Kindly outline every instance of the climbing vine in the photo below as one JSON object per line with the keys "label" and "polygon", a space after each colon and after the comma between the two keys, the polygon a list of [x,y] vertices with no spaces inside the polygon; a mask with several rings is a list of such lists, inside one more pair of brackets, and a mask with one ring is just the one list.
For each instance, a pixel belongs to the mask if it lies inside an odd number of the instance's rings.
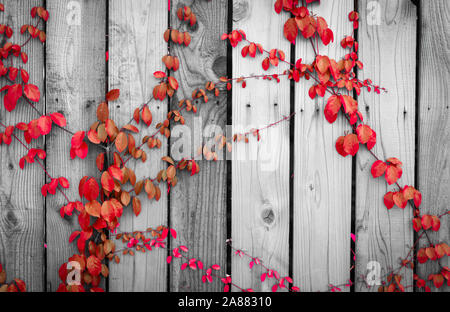
{"label": "climbing vine", "polygon": [[[383,177],[389,185],[395,185],[398,190],[386,194],[383,199],[387,209],[397,208],[404,209],[409,205],[413,211],[412,227],[418,234],[418,239],[406,257],[400,261],[399,267],[386,276],[380,291],[403,291],[412,285],[402,285],[402,269],[413,269],[416,260],[421,264],[431,260],[439,263],[439,270],[426,277],[413,276],[417,287],[429,291],[433,287],[439,288],[446,282],[450,286],[450,269],[440,264],[440,259],[450,255],[450,247],[444,242],[433,242],[427,231],[439,231],[441,219],[448,215],[448,211],[436,216],[421,214],[422,194],[412,186],[398,184],[402,176],[402,163],[398,158],[380,159],[372,150],[377,141],[376,133],[365,121],[352,94],[365,91],[379,93],[388,91],[369,80],[359,80],[354,73],[356,69],[363,70],[363,64],[358,55],[358,44],[353,34],[343,38],[339,45],[348,53],[339,61],[320,53],[321,45],[327,46],[335,41],[334,34],[324,18],[313,13],[307,5],[318,0],[276,0],[274,6],[275,13],[287,16],[282,32],[289,42],[296,43],[299,37],[312,46],[315,56],[313,61],[298,59],[294,64],[286,60],[284,51],[276,48],[268,49],[248,38],[242,29],[221,36],[221,40],[227,40],[234,49],[241,45],[241,57],[260,58],[263,74],[237,77],[221,77],[216,81],[206,81],[204,87],[193,90],[191,97],[180,100],[164,119],[153,122],[152,103],[172,98],[179,88],[179,83],[173,75],[180,67],[180,58],[170,53],[162,57],[161,67],[154,72],[154,77],[159,80],[147,102],[136,108],[128,123],[119,126],[110,116],[109,105],[120,97],[120,89],[110,90],[96,108],[96,120],[89,128],[75,132],[68,130],[65,117],[59,113],[42,114],[36,105],[41,99],[39,87],[29,83],[29,73],[16,63],[26,64],[29,58],[24,49],[33,38],[45,43],[46,35],[39,27],[49,19],[49,13],[42,7],[34,7],[30,13],[35,25],[22,25],[19,32],[27,37],[22,45],[7,41],[0,50],[0,74],[7,82],[0,92],[4,92],[4,108],[11,113],[18,104],[30,105],[37,115],[36,119],[11,125],[0,124],[5,129],[0,135],[0,144],[10,145],[14,139],[26,149],[26,155],[20,155],[20,169],[35,163],[45,172],[49,182],[41,186],[42,196],[55,195],[58,191],[67,201],[60,209],[61,218],[77,218],[79,229],[70,234],[69,243],[76,244],[78,252],[59,267],[61,282],[57,291],[65,292],[102,291],[101,280],[109,276],[109,265],[120,262],[120,258],[159,249],[168,249],[168,239],[173,239],[166,263],[179,265],[181,270],[197,270],[203,283],[211,283],[215,278],[223,283],[224,290],[253,291],[239,286],[216,264],[207,264],[190,253],[188,246],[176,244],[177,231],[164,225],[135,232],[120,232],[120,219],[127,208],[138,217],[142,210],[140,196],[146,196],[151,200],[158,201],[162,198],[161,186],[166,185],[168,194],[177,184],[182,171],[186,171],[192,176],[199,173],[201,167],[193,158],[176,161],[168,155],[161,158],[162,168],[156,176],[137,179],[136,174],[128,165],[130,161],[146,162],[152,149],[160,149],[171,135],[171,126],[185,123],[185,114],[195,114],[199,110],[194,101],[204,103],[237,85],[245,89],[248,80],[261,78],[278,84],[284,77],[297,83],[303,79],[315,81],[309,90],[310,99],[324,98],[324,116],[329,123],[333,123],[341,116],[348,121],[349,130],[337,139],[335,147],[337,152],[344,157],[356,155],[364,146],[375,159],[370,172],[374,178]],[[85,159],[90,152],[97,152],[96,165],[98,172],[82,178],[78,185],[80,199],[70,199],[65,192],[71,185],[66,177],[52,177],[43,162],[47,156],[44,148],[31,148],[31,142],[49,134],[55,128],[62,129],[70,139],[70,158]],[[302,290],[289,276],[281,276],[276,269],[266,266],[261,259],[233,245],[231,238],[227,242],[235,256],[248,259],[250,270],[259,265],[263,270],[259,281],[271,280],[273,292],[284,289],[294,292]],[[296,117],[294,113],[264,127],[227,137],[223,135],[216,137],[217,149],[204,146],[198,147],[206,160],[216,161],[223,147],[230,151],[233,144],[241,142],[248,143],[252,135],[259,142],[262,132]],[[188,32],[170,28],[162,34],[164,41],[188,47],[192,39]],[[26,284],[19,278],[6,285],[6,272],[0,264],[0,291],[26,291]],[[191,26],[197,23],[196,15],[189,6],[177,9],[178,20]],[[329,290],[334,292],[353,285],[353,281],[348,280],[341,285],[329,285]],[[10,39],[14,30],[8,25],[0,25],[0,33]],[[359,25],[359,14],[351,11],[348,17],[355,30]],[[264,74],[270,67],[287,67],[278,74]],[[420,239],[426,239],[428,247],[415,250]],[[152,124],[156,130],[147,133]],[[4,6],[0,4],[0,11],[4,11]],[[142,140],[136,137],[143,133]]]}

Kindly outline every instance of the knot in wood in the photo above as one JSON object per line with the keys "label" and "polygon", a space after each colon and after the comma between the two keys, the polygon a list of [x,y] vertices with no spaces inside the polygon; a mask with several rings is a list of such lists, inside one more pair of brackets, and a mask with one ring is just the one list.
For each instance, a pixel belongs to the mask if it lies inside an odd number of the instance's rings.
{"label": "knot in wood", "polygon": [[265,204],[263,207],[261,214],[261,217],[264,223],[268,226],[273,226],[275,223],[275,213],[272,206],[269,204]]}

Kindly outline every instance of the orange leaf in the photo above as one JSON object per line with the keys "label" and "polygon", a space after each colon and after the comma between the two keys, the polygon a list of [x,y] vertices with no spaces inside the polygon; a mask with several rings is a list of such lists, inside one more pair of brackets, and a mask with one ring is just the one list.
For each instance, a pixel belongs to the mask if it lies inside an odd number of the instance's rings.
{"label": "orange leaf", "polygon": [[397,182],[398,180],[402,175],[402,169],[399,167],[393,165],[389,165],[387,168],[385,175],[386,181],[387,181],[389,185],[391,185]]}
{"label": "orange leaf", "polygon": [[141,203],[139,199],[140,198],[134,197],[133,198],[132,202],[133,210],[134,213],[137,217],[140,214],[141,210]]}
{"label": "orange leaf", "polygon": [[101,122],[106,122],[106,121],[109,117],[109,110],[108,106],[106,102],[103,102],[99,104],[97,110],[97,116],[98,120],[103,121]]}
{"label": "orange leaf", "polygon": [[101,206],[99,202],[95,200],[92,201],[87,203],[86,202],[85,208],[86,212],[90,215],[94,217],[100,217],[101,211]]}
{"label": "orange leaf", "polygon": [[106,220],[106,221],[111,222],[113,221],[116,215],[113,206],[110,200],[103,202],[101,209],[101,217]]}
{"label": "orange leaf", "polygon": [[100,172],[103,170],[104,164],[104,153],[102,153],[98,155],[96,159],[96,163],[97,167]]}
{"label": "orange leaf", "polygon": [[360,124],[357,128],[358,140],[359,138],[360,143],[364,144],[368,143],[371,137],[372,137],[373,131],[369,126]]}
{"label": "orange leaf", "polygon": [[101,182],[103,189],[109,192],[113,191],[115,186],[114,181],[109,172],[105,171],[104,171],[101,177]]}
{"label": "orange leaf", "polygon": [[142,113],[142,119],[144,123],[149,127],[152,122],[152,114],[148,107],[149,106],[144,106]]}
{"label": "orange leaf", "polygon": [[115,143],[117,150],[121,153],[126,148],[128,144],[128,140],[127,136],[124,132],[120,132],[116,138]]}

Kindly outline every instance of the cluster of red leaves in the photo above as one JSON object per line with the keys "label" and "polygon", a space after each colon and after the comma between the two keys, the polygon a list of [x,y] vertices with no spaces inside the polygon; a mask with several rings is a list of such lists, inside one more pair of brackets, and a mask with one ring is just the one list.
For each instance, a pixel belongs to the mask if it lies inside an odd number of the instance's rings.
{"label": "cluster of red leaves", "polygon": [[2,266],[2,264],[0,264],[0,292],[26,292],[26,286],[25,282],[20,279],[16,278],[11,282],[10,283],[6,283],[6,272]]}
{"label": "cluster of red leaves", "polygon": [[386,182],[391,185],[397,182],[401,177],[403,172],[402,169],[403,163],[396,158],[389,158],[386,162],[380,161],[382,160],[377,160],[372,166],[371,173],[374,178],[382,177],[380,176],[385,175]]}
{"label": "cluster of red leaves", "polygon": [[[294,44],[299,33],[300,32],[303,37],[307,39],[311,38],[317,34],[324,45],[328,45],[329,43],[334,41],[334,36],[333,31],[329,28],[325,18],[311,16],[309,10],[304,6],[298,7],[298,1],[280,0],[275,1],[275,10],[278,14],[281,13],[282,9],[291,13],[294,17],[290,18],[285,22],[284,29],[284,35],[287,40],[293,44]],[[314,2],[312,1],[307,1],[307,3]]]}
{"label": "cluster of red leaves", "polygon": [[[40,42],[45,42],[46,38],[45,32],[38,29],[40,19],[36,25],[36,26],[26,24],[21,27],[20,31],[23,35],[27,30],[30,38],[22,45],[6,42],[2,48],[0,48],[0,76],[6,76],[11,85],[6,85],[0,89],[0,92],[7,91],[4,97],[4,106],[6,110],[10,112],[15,109],[18,101],[24,94],[29,101],[38,102],[40,99],[40,92],[37,86],[32,84],[28,84],[29,76],[28,72],[24,70],[13,66],[5,67],[3,60],[5,60],[11,55],[17,58],[20,57],[22,61],[25,65],[29,59],[26,53],[22,51],[22,47],[30,40],[39,37]],[[31,15],[34,19],[37,15],[42,20],[47,21],[49,17],[48,11],[41,7],[33,7],[31,11]],[[13,32],[12,27],[5,25],[0,25],[0,32],[1,34],[5,33],[8,38],[12,38]],[[23,84],[14,84],[19,72],[20,71]]]}
{"label": "cluster of red leaves", "polygon": [[172,42],[181,45],[183,44],[188,47],[191,41],[191,37],[189,33],[187,32],[182,32],[176,29],[167,29],[164,34],[164,40],[167,42],[171,41]]}
{"label": "cluster of red leaves", "polygon": [[422,196],[420,192],[411,186],[405,186],[404,188],[396,192],[388,192],[384,197],[384,202],[385,206],[389,209],[393,208],[394,205],[402,209],[406,208],[408,201],[413,200],[416,207],[419,207],[421,204]]}
{"label": "cluster of red leaves", "polygon": [[181,6],[177,11],[177,17],[178,17],[180,21],[184,21],[189,22],[189,23],[191,27],[195,25],[197,23],[197,19],[195,13],[193,12],[192,11],[190,7],[186,6],[185,5],[182,9]]}
{"label": "cluster of red leaves", "polygon": [[33,139],[35,140],[50,133],[52,129],[52,125],[55,124],[59,127],[66,127],[66,119],[62,114],[58,113],[50,113],[52,114],[42,116],[37,119],[32,120],[28,123],[20,122],[16,124],[15,128],[23,132],[24,138],[29,145]]}
{"label": "cluster of red leaves", "polygon": [[[179,109],[170,111],[166,119],[156,125],[157,130],[154,134],[144,137],[138,147],[133,134],[140,133],[139,129],[130,123],[119,129],[109,117],[108,103],[119,98],[120,90],[109,91],[104,102],[100,103],[97,110],[98,121],[92,124],[85,142],[86,132],[82,131],[73,134],[71,142],[71,158],[79,157],[84,159],[88,152],[87,143],[101,146],[108,151],[114,145],[117,151],[113,153],[112,163],[105,163],[106,153],[97,154],[96,165],[102,173],[98,183],[97,178],[86,176],[79,183],[79,194],[82,201],[70,202],[62,190],[69,187],[69,182],[63,177],[52,179],[41,188],[43,196],[56,193],[58,188],[69,202],[61,208],[61,217],[70,216],[76,211],[81,229],[72,233],[68,242],[76,241],[79,253],[68,259],[79,264],[82,278],[79,284],[67,284],[68,263],[64,263],[59,271],[62,282],[58,291],[85,291],[85,287],[94,292],[103,290],[99,287],[101,276],[107,277],[109,272],[104,260],[120,262],[114,242],[108,238],[109,231],[116,231],[125,208],[131,204],[134,213],[137,217],[142,209],[138,196],[144,188],[149,199],[159,200],[161,193],[158,183],[166,182],[169,190],[178,182],[177,172],[185,169],[193,175],[199,172],[199,165],[193,160],[184,159],[176,164],[168,155],[161,159],[168,164],[154,179],[148,178],[137,181],[134,171],[124,165],[132,158],[146,161],[147,155],[142,148],[145,144],[151,149],[162,145],[156,135],[170,136],[170,125],[172,121],[184,124],[183,110],[197,112],[197,107],[188,99],[182,99],[179,103]],[[284,53],[279,49],[266,50],[259,44],[248,41],[243,30],[234,30],[229,34],[223,34],[221,40],[227,40],[234,47],[244,40],[250,43],[240,51],[243,57],[267,53],[261,65],[265,71],[283,61],[292,67],[282,74],[297,82],[302,78],[315,80],[316,84],[310,88],[309,94],[312,99],[325,96],[328,91],[331,95],[325,107],[325,117],[331,123],[335,122],[341,109],[355,132],[338,138],[336,150],[343,156],[356,155],[361,144],[365,144],[370,151],[376,143],[376,133],[367,125],[357,123],[363,120],[356,100],[340,92],[342,88],[348,93],[354,91],[359,95],[362,88],[378,93],[384,89],[372,84],[371,80],[360,81],[354,75],[355,66],[362,69],[364,65],[358,59],[358,44],[351,35],[341,40],[341,47],[352,50],[339,61],[318,54],[318,39],[326,46],[335,38],[325,19],[311,15],[306,6],[299,6],[298,0],[276,0],[275,11],[280,14],[283,9],[293,15],[285,23],[284,34],[289,41],[295,43],[299,32],[310,41],[316,54],[313,64],[303,64],[300,58],[295,65],[286,61]],[[402,177],[402,164],[397,158],[391,158],[384,162],[377,159],[372,168],[372,176],[377,177],[384,175],[388,184],[397,184],[401,190],[387,193],[384,199],[389,210],[395,205],[404,209],[409,201],[414,201],[415,207],[413,226],[416,231],[432,229],[437,232],[440,227],[440,217],[426,215],[420,216],[421,193],[414,188],[406,185],[403,189],[396,183]],[[118,234],[115,239],[121,239],[127,246],[121,253],[134,255],[133,249],[144,252],[153,248],[165,248],[168,232],[175,239],[177,235],[173,229],[161,227],[156,230],[150,229],[144,232]],[[219,265],[206,266],[197,258],[187,256],[188,248],[183,245],[172,250],[166,262],[171,263],[172,257],[184,259],[179,269],[204,270],[201,281],[211,283],[216,276],[225,284],[224,291],[229,291],[232,285],[243,291],[252,291],[252,289],[243,289],[233,283],[230,276],[220,277],[213,272],[221,270]],[[20,68],[22,83],[4,86],[0,91],[7,91],[4,102],[5,108],[12,112],[21,96],[34,108],[32,102],[40,101],[40,93],[36,85],[28,84],[29,73]],[[67,123],[61,114],[55,113],[26,123],[16,125],[17,129],[23,131],[27,142],[51,132],[52,122],[63,128]],[[290,291],[299,291],[290,277],[281,277],[278,272],[265,266],[260,259],[247,254],[241,250],[235,249],[235,255],[250,257],[249,267],[260,266],[266,270],[260,277],[261,282],[273,279],[272,291],[288,287]],[[156,71],[153,76],[161,81],[154,89],[152,98],[163,101],[167,96],[172,97],[178,88],[178,80],[162,71]],[[420,264],[429,260],[437,261],[450,253],[446,243],[434,244],[430,243],[429,247],[420,249],[417,254]],[[0,58],[5,59],[12,55],[21,58],[24,64],[29,58],[22,50],[23,45],[15,45],[8,42],[0,50]],[[190,34],[169,28],[164,34],[164,40],[188,46],[191,40]],[[213,92],[216,97],[221,93],[214,82],[207,82],[204,89],[196,89],[192,94],[192,100],[201,99],[208,103],[208,92]],[[148,128],[152,123],[152,113],[146,104],[135,110],[132,120],[138,124],[141,120]],[[279,74],[234,78],[230,79],[222,77],[219,82],[226,83],[229,91],[233,80],[245,87],[247,78],[259,78],[280,81]],[[404,291],[401,275],[391,274],[388,278],[388,285],[382,286],[381,291]],[[437,288],[442,287],[445,278],[449,284],[449,269],[441,266],[441,271],[428,277]],[[22,169],[25,163],[33,163],[36,156],[43,160],[46,156],[44,150],[27,148],[28,153],[20,160]],[[45,42],[45,32],[38,30],[39,20],[36,26],[22,25],[22,35],[28,30],[29,40],[36,37]],[[16,79],[20,69],[12,66],[7,69],[0,59],[0,75],[6,77],[12,84]],[[179,8],[177,14],[180,20],[195,25],[197,18],[189,7]],[[246,134],[234,136],[232,140],[248,142],[248,134],[252,133],[259,140],[261,131],[293,117],[289,116],[264,128],[253,130]],[[176,56],[166,55],[162,60],[169,72],[179,70],[179,61]],[[14,128],[4,126],[5,132],[0,135],[0,143],[11,144]],[[48,13],[45,9],[36,7],[30,14],[47,22]],[[13,284],[1,289],[25,291],[25,284],[18,279]],[[217,159],[216,152],[203,147],[202,153],[210,159]],[[348,19],[358,28],[359,13],[351,12]],[[415,275],[418,288],[429,289],[424,280]],[[12,36],[12,29],[6,25],[0,25],[0,31],[6,32],[7,37]],[[215,139],[230,148],[230,140],[222,136]],[[405,259],[402,266],[413,267],[413,262]],[[131,191],[122,187],[128,183],[132,185]],[[0,285],[3,272],[0,265]],[[331,285],[332,292],[340,288]],[[144,237],[150,231],[152,238]],[[305,0],[308,4],[317,0]]]}
{"label": "cluster of red leaves", "polygon": [[431,229],[436,232],[439,231],[440,227],[441,224],[440,219],[438,216],[424,215],[420,218],[421,217],[415,217],[413,220],[413,226],[415,231],[418,232],[422,229],[427,230]]}

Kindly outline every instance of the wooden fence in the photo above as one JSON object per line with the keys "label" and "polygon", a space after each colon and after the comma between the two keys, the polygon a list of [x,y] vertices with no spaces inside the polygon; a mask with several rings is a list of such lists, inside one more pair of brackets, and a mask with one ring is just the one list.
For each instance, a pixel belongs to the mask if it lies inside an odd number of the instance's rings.
{"label": "wooden fence", "polygon": [[[364,150],[354,159],[340,157],[334,149],[334,141],[349,128],[342,120],[330,126],[323,116],[323,99],[313,101],[307,96],[308,83],[291,84],[284,79],[280,84],[250,80],[246,89],[236,88],[199,108],[204,125],[268,124],[296,111],[296,118],[266,132],[258,146],[260,160],[200,162],[201,170],[197,177],[182,179],[167,199],[150,204],[144,200],[142,214],[137,218],[127,212],[122,218],[120,228],[127,232],[167,223],[178,230],[180,241],[190,246],[192,254],[209,264],[217,263],[228,271],[238,285],[262,291],[269,290],[270,284],[259,282],[259,271],[248,269],[248,262],[233,255],[225,240],[231,236],[234,244],[247,250],[284,275],[290,274],[303,291],[325,291],[329,284],[341,284],[352,278],[355,291],[370,291],[361,277],[371,261],[380,262],[382,275],[397,266],[399,258],[405,256],[414,240],[410,210],[385,209],[382,199],[388,188],[384,182],[370,178],[371,157]],[[96,106],[110,88],[121,88],[121,99],[109,109],[119,125],[127,122],[134,108],[148,100],[156,81],[152,73],[162,68],[161,57],[169,51],[180,58],[181,67],[176,76],[180,83],[179,96],[189,96],[192,90],[217,77],[261,73],[260,61],[241,58],[239,49],[231,49],[219,38],[222,33],[238,28],[246,31],[248,37],[266,47],[285,50],[287,59],[313,61],[313,51],[301,40],[293,47],[283,38],[282,27],[287,16],[275,14],[272,0],[172,0],[170,13],[167,0],[3,0],[6,10],[0,22],[18,26],[28,21],[31,7],[45,5],[51,14],[46,28],[47,44],[32,43],[28,68],[33,82],[44,92],[38,107],[45,112],[64,112],[71,130],[85,130],[94,120]],[[335,35],[335,42],[326,51],[329,56],[338,57],[344,55],[338,41],[352,30],[346,14],[355,9],[361,13],[361,24],[357,36],[365,69],[357,74],[362,78],[371,78],[390,92],[379,95],[362,93],[358,99],[365,118],[378,134],[377,154],[382,157],[399,157],[405,164],[402,183],[415,185],[423,192],[423,211],[436,214],[448,209],[450,181],[450,139],[449,88],[450,68],[449,29],[450,3],[446,0],[325,0],[315,10],[327,19]],[[59,209],[64,203],[63,196],[41,197],[40,187],[45,181],[44,173],[36,165],[19,170],[17,155],[24,155],[24,149],[16,143],[0,151],[0,260],[9,274],[25,279],[31,291],[55,291],[59,284],[58,267],[77,251],[68,241],[70,233],[77,228],[77,220],[60,218]],[[110,264],[111,275],[105,286],[111,291],[221,291],[221,283],[204,286],[198,273],[182,271],[165,263],[166,254],[162,250],[121,259],[121,264]],[[69,160],[70,139],[64,132],[56,130],[37,144],[47,150],[46,168],[54,176],[67,176],[72,186],[67,196],[76,199],[79,178],[96,173],[94,154],[87,161]],[[198,25],[190,30],[192,41],[188,48],[167,45],[161,35],[168,26],[180,27],[175,8],[189,4],[198,18]],[[1,110],[0,121],[9,124],[37,117],[29,106],[20,104],[12,114]],[[136,164],[137,178],[157,174],[158,165]],[[167,113],[168,103],[154,102],[151,107],[154,120],[160,120]],[[446,219],[438,235],[432,235],[433,239],[450,241],[450,224]],[[423,277],[436,270],[436,265],[419,265],[417,270]],[[171,151],[168,147],[149,155],[156,160]],[[267,161],[262,154],[270,148],[278,151]],[[405,285],[412,285],[412,271],[405,271]],[[248,147],[237,146],[233,152],[236,156]],[[196,120],[188,116],[185,124],[192,125]],[[352,244],[351,233],[356,233],[356,243]],[[357,254],[353,261],[352,247]]]}

